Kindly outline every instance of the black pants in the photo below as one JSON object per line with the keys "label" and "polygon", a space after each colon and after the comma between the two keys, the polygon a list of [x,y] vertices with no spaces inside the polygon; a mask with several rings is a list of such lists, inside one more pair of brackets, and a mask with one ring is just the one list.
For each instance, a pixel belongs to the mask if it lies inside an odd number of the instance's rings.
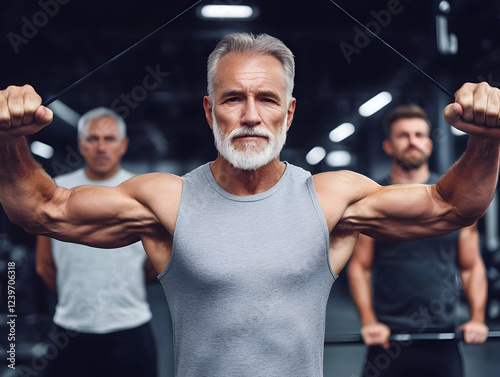
{"label": "black pants", "polygon": [[157,371],[156,346],[149,323],[139,327],[105,334],[93,334],[72,332],[68,330],[58,327],[58,334],[49,335],[49,343],[55,344],[59,350],[58,354],[49,361],[46,375],[52,377],[157,377]]}
{"label": "black pants", "polygon": [[463,362],[459,343],[453,340],[440,340],[433,341],[391,342],[388,351],[378,346],[369,347],[367,353],[362,373],[362,377],[453,377],[463,377]]}

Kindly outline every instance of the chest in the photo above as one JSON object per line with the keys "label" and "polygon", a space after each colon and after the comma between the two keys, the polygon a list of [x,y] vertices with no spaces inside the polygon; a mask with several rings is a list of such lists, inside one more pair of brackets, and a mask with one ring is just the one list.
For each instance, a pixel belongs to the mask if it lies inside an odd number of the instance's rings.
{"label": "chest", "polygon": [[325,220],[321,216],[309,195],[277,195],[254,201],[237,201],[211,196],[190,195],[185,193],[180,209],[173,241],[171,265],[171,273],[181,275],[186,281],[197,282],[200,286],[216,288],[222,286],[228,287],[242,285],[249,287],[253,285],[261,286],[263,281],[297,284],[302,279],[306,279],[315,273],[328,271],[328,236]]}

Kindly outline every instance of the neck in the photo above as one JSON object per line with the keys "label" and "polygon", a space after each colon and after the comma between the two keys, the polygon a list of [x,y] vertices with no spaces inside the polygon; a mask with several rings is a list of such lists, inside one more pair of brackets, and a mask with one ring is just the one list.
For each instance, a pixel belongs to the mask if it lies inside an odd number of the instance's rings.
{"label": "neck", "polygon": [[96,181],[101,181],[106,180],[112,177],[118,173],[119,169],[119,167],[116,168],[109,172],[103,173],[102,174],[91,170],[87,167],[85,169],[85,173],[89,179]]}
{"label": "neck", "polygon": [[280,161],[278,157],[259,169],[249,171],[240,169],[237,169],[221,156],[219,155],[215,161],[210,166],[212,172],[217,183],[225,190],[233,195],[246,196],[258,194],[267,191],[276,184],[284,173],[286,165]]}
{"label": "neck", "polygon": [[422,164],[420,167],[413,169],[409,170],[402,167],[401,165],[394,161],[390,176],[392,184],[400,184],[421,183],[425,183],[429,179],[430,175],[429,168],[427,163]]}

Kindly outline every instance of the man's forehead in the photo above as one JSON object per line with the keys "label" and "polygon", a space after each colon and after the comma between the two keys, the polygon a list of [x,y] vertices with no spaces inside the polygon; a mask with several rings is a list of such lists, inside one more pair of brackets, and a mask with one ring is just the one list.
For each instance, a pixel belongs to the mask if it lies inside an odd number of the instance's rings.
{"label": "man's forehead", "polygon": [[88,133],[100,133],[104,132],[111,133],[119,133],[118,124],[115,118],[108,116],[103,116],[105,117],[95,118],[89,122]]}
{"label": "man's forehead", "polygon": [[215,73],[214,82],[215,86],[224,86],[224,91],[237,89],[243,86],[251,86],[255,88],[263,89],[266,87],[273,86],[286,88],[287,84],[285,70],[280,61],[274,56],[267,54],[229,53],[220,59]]}
{"label": "man's forehead", "polygon": [[416,117],[412,117],[410,118],[400,118],[392,123],[392,130],[413,130],[418,131],[422,130],[428,132],[430,127],[426,120]]}
{"label": "man's forehead", "polygon": [[245,53],[238,53],[232,52],[223,56],[219,61],[216,67],[215,75],[224,77],[229,74],[240,75],[245,75],[259,72],[280,75],[278,76],[285,75],[285,70],[281,62],[275,57],[269,54]]}

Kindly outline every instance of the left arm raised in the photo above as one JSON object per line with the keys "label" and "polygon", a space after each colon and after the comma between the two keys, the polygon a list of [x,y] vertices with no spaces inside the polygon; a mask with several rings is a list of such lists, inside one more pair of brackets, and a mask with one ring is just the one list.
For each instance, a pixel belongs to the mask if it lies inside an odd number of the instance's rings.
{"label": "left arm raised", "polygon": [[455,165],[437,184],[437,189],[440,195],[448,202],[455,206],[458,215],[465,218],[470,217],[477,219],[484,215],[495,191],[498,177],[500,150],[500,90],[489,86],[487,83],[475,84],[466,83],[455,94],[456,102],[447,106],[444,111],[444,120],[454,127],[470,134],[468,146],[463,156]]}
{"label": "left arm raised", "polygon": [[354,176],[347,178],[347,205],[338,225],[345,225],[375,238],[402,240],[440,235],[472,224],[484,215],[495,191],[498,177],[500,152],[500,90],[483,84],[465,84],[456,94],[456,102],[447,106],[444,112],[444,117],[447,122],[457,128],[467,132],[471,135],[465,153],[441,179],[436,185],[397,185],[381,187],[367,179]]}

